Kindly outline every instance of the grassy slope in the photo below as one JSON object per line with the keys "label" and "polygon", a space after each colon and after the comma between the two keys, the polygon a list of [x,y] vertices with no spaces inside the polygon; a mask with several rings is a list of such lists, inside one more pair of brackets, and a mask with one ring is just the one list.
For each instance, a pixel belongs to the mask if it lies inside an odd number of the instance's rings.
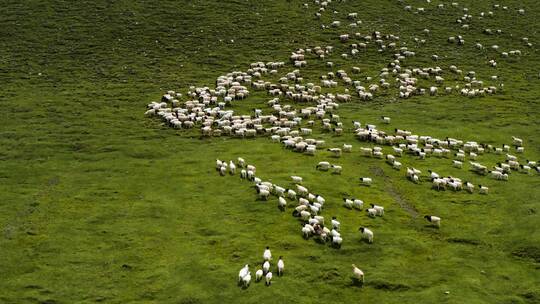
{"label": "grassy slope", "polygon": [[[179,132],[161,126],[159,121],[142,118],[143,107],[166,89],[213,83],[218,75],[243,68],[255,60],[284,60],[293,48],[319,44],[335,44],[336,31],[320,32],[318,22],[312,19],[313,7],[305,12],[297,1],[229,1],[219,4],[209,1],[168,2],[135,4],[128,2],[5,1],[0,27],[0,206],[1,302],[17,303],[45,301],[63,303],[103,301],[113,303],[140,302],[206,303],[211,302],[272,302],[353,301],[395,303],[425,302],[470,303],[531,303],[540,299],[538,263],[529,258],[516,258],[512,253],[520,250],[538,259],[540,238],[537,199],[540,195],[539,178],[513,174],[509,183],[500,183],[449,167],[449,161],[430,159],[414,166],[470,179],[490,186],[493,194],[485,196],[430,191],[428,183],[416,187],[379,161],[348,154],[337,162],[344,165],[344,176],[332,178],[313,170],[315,162],[329,158],[325,152],[312,158],[290,153],[264,139],[245,141],[226,139],[199,140],[196,132]],[[392,116],[392,127],[407,128],[426,135],[458,137],[501,144],[514,134],[526,139],[527,158],[540,159],[538,52],[521,46],[518,38],[527,36],[537,44],[536,22],[538,15],[534,1],[525,1],[526,17],[496,12],[498,18],[473,22],[462,50],[444,43],[446,37],[462,33],[453,22],[458,13],[455,9],[418,16],[404,13],[400,5],[348,1],[335,9],[342,13],[357,11],[364,23],[360,31],[385,30],[407,39],[425,27],[432,29],[432,45],[421,48],[413,61],[431,65],[430,54],[446,55],[440,65],[458,64],[465,70],[473,69],[485,79],[494,72],[485,64],[487,56],[473,49],[473,41],[493,41],[507,49],[518,48],[527,53],[520,59],[500,60],[497,74],[502,76],[507,89],[503,94],[478,100],[456,97],[420,98],[390,103],[383,97],[369,104],[352,103],[339,110],[345,121],[377,122],[380,114]],[[288,213],[277,212],[274,199],[267,204],[256,202],[254,192],[237,177],[219,178],[213,170],[214,158],[230,159],[241,155],[258,167],[261,177],[283,184],[292,172],[304,176],[307,185],[328,198],[326,216],[337,215],[344,224],[344,246],[338,251],[300,238],[298,224]],[[244,263],[257,264],[265,244],[286,257],[287,275],[276,280],[270,289],[256,283],[244,291],[234,285],[237,271]],[[344,194],[359,195],[367,202],[379,202],[389,209],[385,218],[369,219],[364,214],[343,209],[339,201]],[[413,205],[419,214],[436,213],[445,219],[440,232],[426,227],[424,222],[398,206],[399,202]],[[356,63],[374,76],[386,60],[371,51]],[[364,289],[349,286],[350,263],[358,263],[368,276]],[[361,243],[355,228],[361,224],[373,227],[377,238],[373,246]],[[375,176],[375,185],[369,189],[357,187],[354,179],[364,175]],[[505,29],[506,34],[491,38],[478,33],[485,27]],[[490,1],[477,1],[469,6],[473,14],[489,9]],[[349,135],[337,139],[322,135],[328,142],[359,144]],[[306,74],[317,76],[327,69],[314,61]],[[353,65],[335,57],[338,68]],[[254,94],[253,101],[266,99],[263,94]],[[485,162],[495,162],[495,156],[486,156]],[[413,164],[412,159],[403,159],[404,165]]]}

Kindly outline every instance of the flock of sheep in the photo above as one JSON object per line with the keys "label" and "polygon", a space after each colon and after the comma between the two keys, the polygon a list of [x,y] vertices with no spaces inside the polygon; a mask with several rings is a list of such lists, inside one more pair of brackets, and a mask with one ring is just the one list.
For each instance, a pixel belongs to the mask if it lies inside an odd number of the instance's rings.
{"label": "flock of sheep", "polygon": [[[246,71],[236,71],[217,77],[215,87],[190,87],[185,94],[171,90],[162,96],[161,101],[150,103],[145,115],[160,117],[167,125],[177,129],[200,128],[202,137],[226,136],[249,138],[264,136],[292,151],[309,155],[326,152],[335,159],[356,152],[352,144],[345,143],[338,147],[328,147],[326,142],[313,136],[317,129],[337,137],[352,131],[358,141],[369,145],[359,147],[357,155],[379,159],[398,171],[402,169],[401,157],[408,157],[414,160],[422,160],[431,157],[445,159],[455,168],[467,167],[481,176],[489,175],[493,179],[507,181],[512,172],[532,173],[540,171],[540,162],[521,160],[515,154],[524,154],[523,140],[514,136],[511,143],[497,146],[453,138],[439,138],[402,129],[384,130],[372,124],[354,121],[351,127],[345,126],[337,113],[341,103],[365,101],[395,93],[397,97],[406,99],[415,96],[428,94],[434,96],[457,93],[469,97],[480,97],[499,92],[504,86],[497,75],[490,76],[491,85],[486,85],[485,81],[478,79],[475,71],[464,72],[454,64],[445,69],[437,65],[424,67],[409,64],[408,59],[417,55],[415,50],[402,44],[400,36],[377,31],[362,33],[356,30],[362,25],[357,13],[346,14],[347,27],[339,20],[320,25],[323,30],[340,30],[337,41],[345,51],[338,56],[344,59],[354,61],[372,47],[383,55],[391,54],[391,58],[376,78],[363,75],[359,67],[335,70],[320,75],[320,84],[305,81],[302,70],[308,66],[308,61],[323,61],[328,68],[333,69],[334,63],[328,60],[335,56],[336,47],[330,45],[299,48],[292,52],[288,62],[253,62]],[[253,182],[260,199],[267,200],[272,194],[278,198],[278,207],[283,210],[288,206],[287,200],[297,201],[292,215],[301,218],[301,233],[306,238],[315,237],[320,241],[339,248],[342,243],[339,221],[334,216],[327,227],[321,214],[326,200],[320,195],[311,193],[303,184],[300,176],[290,176],[295,189],[280,186],[257,178],[255,167],[239,157],[235,162],[216,161],[216,168],[221,175],[236,174],[238,169],[242,178]],[[404,176],[415,184],[429,179],[433,189],[474,192],[476,187],[472,182],[428,170],[424,176],[422,171],[412,167],[406,169]],[[237,115],[230,107],[251,96],[251,91],[264,91],[268,94],[267,109],[253,109],[252,115]],[[464,7],[456,22],[463,31],[470,30],[469,23],[475,18],[494,18],[495,12],[487,11],[474,16]],[[501,51],[497,44],[488,48],[494,58],[486,62],[495,68],[498,58],[523,55],[520,50]],[[269,271],[271,255],[268,247],[264,254],[263,269],[256,272],[257,281],[265,277],[268,286],[273,274]],[[341,175],[343,167],[323,160],[317,164],[316,169]],[[317,19],[330,11],[331,0],[321,1],[315,0]],[[359,198],[343,198],[344,207],[351,209],[363,209],[364,202]],[[432,8],[405,6],[407,12],[423,14],[428,10],[447,9],[444,3]],[[494,166],[479,162],[486,153],[501,155],[501,161]],[[248,264],[239,272],[239,280],[246,288],[252,280]],[[365,210],[370,217],[384,216],[384,207],[373,204]],[[369,244],[373,242],[373,231],[366,227],[359,227],[360,234]],[[427,43],[431,33],[429,29],[423,29],[424,39],[414,38],[418,49]],[[447,38],[448,42],[459,47],[465,44],[464,34]],[[365,274],[353,264],[353,277],[362,283]],[[442,218],[426,214],[425,219],[439,228]],[[360,177],[361,184],[368,186],[374,181],[369,177]],[[489,194],[489,187],[477,185],[479,194]],[[485,35],[495,35],[501,30],[483,29]],[[382,116],[380,121],[385,126],[391,124],[391,118]],[[277,267],[280,274],[283,270],[283,261],[280,257]],[[527,37],[520,39],[527,46],[532,46]],[[436,64],[440,56],[434,53],[431,58]],[[480,51],[485,51],[483,45],[476,43],[475,47]],[[508,10],[508,8],[494,5],[494,10]],[[452,2],[448,7],[456,9],[461,6]],[[526,12],[519,8],[518,13],[522,15]],[[430,81],[432,85],[422,86]],[[307,2],[304,7],[309,10]]]}

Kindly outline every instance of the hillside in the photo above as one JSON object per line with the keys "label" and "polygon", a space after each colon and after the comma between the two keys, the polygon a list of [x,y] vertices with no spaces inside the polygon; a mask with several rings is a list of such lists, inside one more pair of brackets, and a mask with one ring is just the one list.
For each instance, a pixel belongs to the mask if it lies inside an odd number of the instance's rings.
{"label": "hillside", "polygon": [[[500,147],[512,143],[512,136],[523,139],[524,154],[508,151],[517,156],[521,164],[540,160],[540,57],[538,53],[540,12],[535,1],[503,1],[497,9],[492,1],[461,2],[455,7],[445,1],[332,1],[318,19],[315,14],[320,7],[313,1],[257,1],[159,1],[134,3],[130,1],[4,1],[0,29],[0,243],[1,303],[311,303],[316,301],[335,303],[540,303],[540,247],[539,218],[540,174],[533,168],[529,175],[512,169],[507,182],[472,172],[468,155],[461,169],[451,166],[454,156],[420,158],[405,152],[399,172],[382,159],[362,156],[359,148],[379,145],[358,139],[352,121],[373,124],[391,135],[396,128],[443,139],[448,137]],[[392,87],[376,91],[371,100],[361,100],[353,86],[322,87],[323,93],[344,94],[347,87],[352,101],[340,103],[337,112],[343,124],[343,136],[324,131],[317,119],[311,137],[325,141],[327,145],[313,156],[292,152],[261,134],[254,138],[202,137],[200,125],[190,129],[173,129],[156,116],[144,116],[148,103],[159,102],[168,89],[181,92],[185,103],[190,86],[215,88],[217,77],[235,71],[247,71],[254,62],[285,62],[276,75],[265,75],[261,78],[274,83],[294,69],[290,52],[317,47],[334,46],[324,60],[306,52],[307,67],[298,68],[305,81],[321,85],[320,76],[342,69],[365,87],[380,81],[380,73],[402,46],[416,54],[403,60],[403,69],[442,67],[444,84],[437,84],[432,77],[418,80],[418,88],[438,87],[437,95],[423,94],[401,99],[394,81],[398,74],[387,77]],[[220,176],[215,169],[216,159],[235,160],[240,157],[257,167],[257,177],[292,189],[291,175],[303,176],[304,186],[327,199],[322,216],[340,218],[343,243],[340,249],[302,237],[300,221],[291,215],[296,204],[291,199],[285,212],[279,211],[275,195],[266,202],[258,200],[253,184],[235,175]],[[284,277],[275,277],[269,288],[260,282],[243,289],[236,284],[238,271],[249,262],[253,274],[260,265],[264,246],[271,246],[275,262],[281,254],[287,264]],[[250,96],[229,106],[236,114],[251,115],[255,107],[270,115],[268,92],[249,88]],[[432,189],[428,169],[445,176],[457,176],[476,185],[475,192]],[[384,35],[400,36],[395,50],[378,51],[375,40],[353,57],[350,45],[377,31]],[[469,71],[497,92],[470,98],[460,93]],[[385,206],[385,216],[370,218],[366,212],[342,207],[345,196]],[[317,171],[314,167],[323,160],[343,166],[341,175]],[[506,158],[491,151],[479,156],[477,161],[492,167]],[[353,285],[351,264],[356,264],[366,273],[364,286]],[[352,144],[353,152],[336,159],[325,149],[345,145]],[[423,170],[418,185],[405,178],[407,166]],[[373,245],[361,240],[359,226],[371,227],[375,234]],[[422,217],[428,213],[442,217],[441,228],[435,228]],[[281,98],[283,105],[290,104],[295,110],[310,105]],[[358,177],[373,177],[372,186],[361,186]],[[357,12],[358,27],[350,27],[349,13]],[[449,43],[447,38],[463,35],[465,44]],[[489,186],[489,195],[478,194],[479,185]],[[468,22],[455,22],[466,13],[473,16]],[[464,75],[450,73],[450,65],[456,65]],[[502,53],[520,49],[521,54],[504,57]],[[350,34],[348,42],[340,42],[339,35]],[[382,124],[381,116],[391,117],[391,124]],[[384,155],[393,153],[390,145],[384,145]],[[493,16],[478,17],[493,10]],[[362,72],[351,73],[354,65]]]}

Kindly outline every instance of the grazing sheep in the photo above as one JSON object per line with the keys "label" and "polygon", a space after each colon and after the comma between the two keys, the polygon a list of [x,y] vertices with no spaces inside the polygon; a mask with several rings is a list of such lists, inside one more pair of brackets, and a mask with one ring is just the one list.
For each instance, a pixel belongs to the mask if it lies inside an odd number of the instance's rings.
{"label": "grazing sheep", "polygon": [[350,199],[347,198],[343,198],[344,204],[345,207],[349,209],[352,209],[354,204],[354,201]]}
{"label": "grazing sheep", "polygon": [[330,151],[329,152],[333,153],[333,156],[338,158],[341,157],[342,151],[340,148],[330,148],[326,150]]}
{"label": "grazing sheep", "polygon": [[263,275],[263,271],[262,269],[258,269],[256,272],[256,282],[258,282],[262,279]]}
{"label": "grazing sheep", "polygon": [[270,286],[271,284],[272,276],[272,272],[268,272],[266,275],[265,280],[266,280],[265,282],[266,286]]}
{"label": "grazing sheep", "polygon": [[377,215],[382,217],[384,214],[384,208],[383,206],[379,206],[374,204],[370,204],[372,208],[376,210],[376,213]]}
{"label": "grazing sheep", "polygon": [[391,122],[391,118],[390,117],[382,116],[381,117],[381,118],[383,122],[384,123],[389,124]]}
{"label": "grazing sheep", "polygon": [[365,211],[368,213],[368,216],[373,217],[375,217],[377,214],[377,210],[374,208],[369,208]]}
{"label": "grazing sheep", "polygon": [[351,152],[352,150],[352,145],[344,144],[343,145],[343,152]]}
{"label": "grazing sheep", "polygon": [[234,175],[236,171],[236,167],[232,160],[231,160],[229,164],[229,171],[231,175]]}
{"label": "grazing sheep", "polygon": [[242,278],[243,284],[244,287],[248,287],[250,285],[251,279],[251,273],[249,272],[248,271],[247,275],[246,275]]}
{"label": "grazing sheep", "polygon": [[333,168],[332,174],[341,174],[342,168],[341,166],[337,165],[331,165],[332,170]]}
{"label": "grazing sheep", "polygon": [[246,264],[239,272],[238,278],[238,282],[242,281],[242,280],[249,272],[249,264]]}
{"label": "grazing sheep", "polygon": [[431,216],[427,215],[423,217],[428,220],[428,221],[432,223],[439,228],[440,226],[440,221],[441,221],[440,217],[435,216]]}
{"label": "grazing sheep", "polygon": [[489,188],[485,186],[479,185],[479,193],[482,194],[488,194]]}
{"label": "grazing sheep", "polygon": [[333,236],[332,239],[332,245],[337,248],[341,248],[342,240],[341,236]]}
{"label": "grazing sheep", "polygon": [[338,220],[337,222],[337,217],[333,216],[332,219],[332,221],[331,221],[333,229],[339,230],[340,226],[340,222]]}
{"label": "grazing sheep", "polygon": [[363,206],[364,202],[362,200],[358,199],[353,199],[353,207],[360,210],[364,207]]}
{"label": "grazing sheep", "polygon": [[463,165],[463,163],[462,162],[457,160],[453,160],[452,163],[454,167],[459,168],[461,169]]}
{"label": "grazing sheep", "polygon": [[269,261],[265,261],[263,264],[263,272],[264,274],[268,273],[270,268],[270,264]]}
{"label": "grazing sheep", "polygon": [[238,157],[237,161],[238,167],[243,168],[245,165],[245,160],[242,158]]}
{"label": "grazing sheep", "polygon": [[363,271],[358,268],[355,264],[352,264],[353,270],[353,274],[354,280],[355,280],[363,284],[364,282],[364,275]]}
{"label": "grazing sheep", "polygon": [[368,239],[366,240],[370,243],[373,243],[373,232],[369,229],[364,227],[360,227],[359,230],[361,232],[363,240],[364,239]]}
{"label": "grazing sheep", "polygon": [[298,195],[303,196],[303,197],[308,195],[309,193],[308,189],[307,188],[300,185],[296,185],[297,189]]}
{"label": "grazing sheep", "polygon": [[298,176],[290,176],[293,182],[293,183],[298,184],[302,184],[303,180],[303,178]]}
{"label": "grazing sheep", "polygon": [[287,204],[286,200],[282,197],[280,196],[278,199],[278,206],[282,211],[285,210]]}
{"label": "grazing sheep", "polygon": [[272,255],[270,250],[268,245],[264,251],[263,255],[263,259],[266,261],[270,261],[272,259]]}
{"label": "grazing sheep", "polygon": [[361,177],[360,179],[359,177],[361,184],[362,182],[362,185],[370,186],[372,182],[372,179],[367,177]]}
{"label": "grazing sheep", "polygon": [[284,267],[284,263],[282,257],[283,256],[280,256],[277,264],[278,270],[278,276],[282,276],[283,274]]}
{"label": "grazing sheep", "polygon": [[317,170],[326,171],[330,168],[331,164],[329,162],[323,161],[324,162],[319,162],[316,167]]}

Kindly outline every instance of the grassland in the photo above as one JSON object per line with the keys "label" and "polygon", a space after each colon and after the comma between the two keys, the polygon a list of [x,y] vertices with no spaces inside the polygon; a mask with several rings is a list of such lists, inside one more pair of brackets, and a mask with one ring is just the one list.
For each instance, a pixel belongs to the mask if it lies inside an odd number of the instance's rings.
{"label": "grassland", "polygon": [[[314,8],[304,10],[299,1],[166,1],[134,3],[130,1],[4,1],[0,22],[0,149],[0,303],[23,303],[334,303],[540,303],[539,176],[512,174],[509,182],[498,182],[449,166],[449,161],[430,158],[420,163],[406,157],[402,163],[457,176],[490,186],[490,195],[430,191],[429,181],[415,186],[383,162],[352,154],[335,161],[345,168],[340,177],[314,171],[314,164],[330,157],[325,152],[309,157],[286,151],[266,138],[243,140],[226,138],[200,139],[197,130],[176,131],[142,115],[148,102],[159,99],[164,90],[214,84],[215,77],[234,70],[244,70],[253,61],[285,60],[294,48],[330,44],[338,47],[337,30],[322,31],[313,16]],[[497,144],[508,143],[512,135],[524,138],[525,158],[540,160],[540,84],[537,28],[540,15],[535,1],[520,1],[526,16],[496,11],[496,18],[473,21],[465,37],[468,43],[461,48],[445,43],[447,37],[464,32],[455,25],[458,8],[418,15],[407,14],[395,0],[331,3],[340,14],[357,11],[364,25],[358,30],[367,33],[375,30],[397,34],[405,39],[420,37],[422,28],[431,28],[428,44],[420,48],[411,64],[432,65],[429,55],[440,54],[442,67],[457,63],[465,70],[474,70],[484,79],[495,73],[485,62],[495,54],[475,51],[473,41],[523,50],[523,57],[500,60],[496,71],[506,86],[500,94],[474,100],[455,95],[394,100],[391,96],[382,96],[369,103],[354,102],[342,106],[339,113],[344,121],[378,122],[380,114],[393,117],[389,129],[397,127],[444,138],[448,136]],[[298,222],[287,212],[278,212],[276,201],[258,202],[252,188],[238,177],[220,177],[214,170],[214,159],[233,159],[240,156],[257,166],[260,177],[285,185],[290,174],[303,175],[306,185],[327,197],[325,216],[337,215],[343,222],[344,247],[338,250],[301,238]],[[237,272],[245,263],[258,264],[265,245],[286,259],[286,274],[268,288],[256,283],[244,291],[235,285]],[[379,202],[388,209],[384,218],[368,219],[365,214],[342,208],[341,197],[354,194],[369,202]],[[372,50],[357,60],[333,59],[338,68],[360,65],[367,75],[376,76],[385,59]],[[367,275],[363,289],[350,284],[351,262],[360,266]],[[356,228],[361,225],[371,226],[377,235],[372,245],[361,242]],[[258,92],[234,109],[245,112],[268,98]],[[421,217],[429,212],[445,219],[440,230],[429,228]],[[321,134],[331,144],[353,143],[355,147],[361,145],[350,133],[340,138]],[[466,3],[472,14],[491,9],[492,0]],[[328,70],[322,62],[311,64],[304,74],[313,78]],[[357,186],[358,176],[372,176],[375,184],[371,188]],[[504,29],[503,35],[492,36],[480,34],[484,27]],[[525,48],[519,38],[528,37],[535,47]],[[481,160],[493,164],[500,158],[489,154]],[[330,23],[334,18],[326,14],[321,22]],[[514,10],[519,4],[507,0],[506,4]],[[414,5],[427,5],[422,1],[408,1]]]}

